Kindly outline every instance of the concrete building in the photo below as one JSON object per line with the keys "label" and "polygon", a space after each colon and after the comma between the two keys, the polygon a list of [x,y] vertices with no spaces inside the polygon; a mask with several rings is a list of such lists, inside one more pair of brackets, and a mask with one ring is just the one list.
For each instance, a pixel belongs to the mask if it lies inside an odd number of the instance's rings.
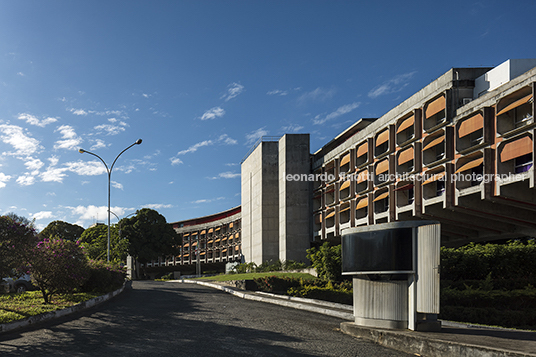
{"label": "concrete building", "polygon": [[[339,242],[342,229],[388,222],[423,219],[440,221],[442,245],[455,246],[473,242],[536,236],[536,201],[534,160],[536,127],[534,120],[534,93],[536,89],[536,59],[509,60],[494,68],[453,68],[379,118],[362,118],[315,153],[310,155],[309,134],[289,134],[276,138],[262,138],[250,151],[242,162],[241,215],[236,217],[237,225],[241,220],[240,244],[234,246],[232,258],[241,247],[244,261],[259,263],[269,260],[305,260],[306,248],[324,241]],[[183,254],[190,254],[184,250],[179,264],[191,264],[192,260]]]}

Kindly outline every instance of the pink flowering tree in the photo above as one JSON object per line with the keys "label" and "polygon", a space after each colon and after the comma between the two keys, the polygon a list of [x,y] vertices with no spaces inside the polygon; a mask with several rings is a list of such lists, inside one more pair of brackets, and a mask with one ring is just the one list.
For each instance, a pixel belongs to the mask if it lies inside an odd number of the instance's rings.
{"label": "pink flowering tree", "polygon": [[82,286],[89,276],[88,263],[87,259],[83,251],[78,242],[67,241],[62,239],[52,238],[41,241],[32,249],[31,256],[28,262],[28,273],[31,274],[32,281],[42,293],[43,297],[45,303],[49,303],[53,294],[69,293]]}

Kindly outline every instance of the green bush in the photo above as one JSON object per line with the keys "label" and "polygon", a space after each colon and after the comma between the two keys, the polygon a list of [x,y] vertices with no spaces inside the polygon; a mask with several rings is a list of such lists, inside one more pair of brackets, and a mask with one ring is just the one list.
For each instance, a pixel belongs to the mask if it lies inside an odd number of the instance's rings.
{"label": "green bush", "polygon": [[105,293],[113,291],[121,287],[125,281],[126,275],[125,269],[116,264],[102,261],[89,260],[89,278],[82,287],[81,290],[85,292],[96,292]]}
{"label": "green bush", "polygon": [[329,284],[325,287],[321,287],[312,285],[307,285],[297,288],[289,288],[288,293],[291,296],[301,297],[315,299],[351,305],[353,302],[353,295],[352,290],[344,289],[337,289]]}
{"label": "green bush", "polygon": [[254,281],[257,286],[258,290],[268,292],[275,292],[286,293],[289,288],[293,287],[297,287],[301,286],[301,279],[283,277],[269,276],[270,277],[255,278]]}
{"label": "green bush", "polygon": [[341,249],[341,245],[333,246],[326,242],[317,249],[314,247],[307,250],[307,257],[311,262],[317,273],[319,278],[326,279],[332,281],[342,281],[342,268]]}

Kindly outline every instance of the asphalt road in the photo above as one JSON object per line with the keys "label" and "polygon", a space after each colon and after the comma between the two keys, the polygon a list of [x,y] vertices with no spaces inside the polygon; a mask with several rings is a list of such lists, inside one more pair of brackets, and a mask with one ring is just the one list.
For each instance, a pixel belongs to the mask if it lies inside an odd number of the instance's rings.
{"label": "asphalt road", "polygon": [[405,354],[345,335],[337,329],[343,320],[314,313],[239,298],[215,289],[193,284],[144,281],[134,281],[122,294],[103,304],[88,310],[37,326],[9,333],[0,334],[0,356],[160,356],[366,356],[410,356]]}

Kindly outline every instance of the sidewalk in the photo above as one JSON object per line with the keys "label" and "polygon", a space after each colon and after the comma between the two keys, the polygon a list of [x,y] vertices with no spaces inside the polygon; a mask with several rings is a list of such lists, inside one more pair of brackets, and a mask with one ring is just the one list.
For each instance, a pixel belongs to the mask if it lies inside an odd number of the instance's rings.
{"label": "sidewalk", "polygon": [[349,321],[341,323],[341,331],[352,336],[370,340],[383,346],[413,354],[429,357],[460,357],[464,356],[471,357],[536,357],[536,332],[497,328],[489,328],[466,324],[442,321],[442,332],[419,332],[407,330],[393,330],[369,328],[360,326],[354,324],[353,310],[351,306],[309,299],[282,296],[268,293],[241,290],[221,283],[191,280],[172,280],[171,282],[196,283],[218,289],[242,298],[259,301],[310,311],[343,319]]}

